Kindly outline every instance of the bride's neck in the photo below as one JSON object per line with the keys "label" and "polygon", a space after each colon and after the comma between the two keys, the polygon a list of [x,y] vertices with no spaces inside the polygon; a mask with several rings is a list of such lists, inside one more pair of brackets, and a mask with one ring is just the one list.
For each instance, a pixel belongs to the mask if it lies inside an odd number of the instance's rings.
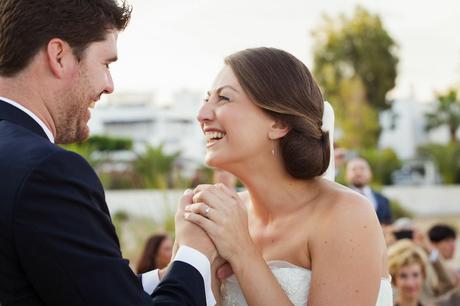
{"label": "bride's neck", "polygon": [[319,195],[319,183],[317,179],[305,180],[294,179],[286,173],[280,172],[273,172],[263,169],[239,178],[248,190],[252,206],[251,208],[255,217],[267,222],[273,219],[296,211],[311,201]]}
{"label": "bride's neck", "polygon": [[253,216],[266,223],[278,217],[291,214],[307,204],[318,196],[321,183],[319,179],[304,180],[296,179],[289,175],[282,161],[279,157],[274,158],[271,154],[267,155],[260,154],[252,158],[243,161],[225,165],[221,165],[221,168],[235,174],[248,190],[251,203],[250,209]]}

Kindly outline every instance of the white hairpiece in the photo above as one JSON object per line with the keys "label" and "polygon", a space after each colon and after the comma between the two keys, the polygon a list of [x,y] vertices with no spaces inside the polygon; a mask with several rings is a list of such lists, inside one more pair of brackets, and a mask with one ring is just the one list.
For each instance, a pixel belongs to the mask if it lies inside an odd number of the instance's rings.
{"label": "white hairpiece", "polygon": [[331,181],[335,181],[335,169],[334,146],[334,140],[333,136],[334,132],[334,110],[329,102],[325,101],[324,104],[324,109],[322,121],[322,125],[321,130],[324,132],[329,132],[330,157],[329,165],[327,169],[322,176],[326,179]]}

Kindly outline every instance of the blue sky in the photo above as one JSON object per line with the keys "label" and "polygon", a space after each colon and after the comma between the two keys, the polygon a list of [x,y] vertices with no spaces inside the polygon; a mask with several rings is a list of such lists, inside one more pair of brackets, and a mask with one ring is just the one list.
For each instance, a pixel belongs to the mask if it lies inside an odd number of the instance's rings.
{"label": "blue sky", "polygon": [[134,8],[131,24],[119,38],[119,62],[113,65],[112,70],[117,92],[136,91],[153,91],[162,102],[170,100],[173,92],[183,88],[205,92],[222,66],[223,58],[230,53],[249,47],[268,46],[280,48],[292,53],[311,68],[313,43],[310,33],[321,21],[321,14],[336,16],[340,13],[350,14],[358,4],[381,16],[386,27],[399,46],[400,64],[396,88],[391,93],[391,98],[404,98],[413,93],[418,101],[432,100],[434,91],[460,84],[460,0],[421,1],[409,0],[370,0],[354,1],[336,0],[314,1],[288,0],[279,1],[247,0],[128,0]]}

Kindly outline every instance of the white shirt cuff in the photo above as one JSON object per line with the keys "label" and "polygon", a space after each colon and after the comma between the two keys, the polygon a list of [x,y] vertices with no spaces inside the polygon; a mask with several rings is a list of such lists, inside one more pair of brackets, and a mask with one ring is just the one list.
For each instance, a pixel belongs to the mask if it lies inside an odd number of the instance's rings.
{"label": "white shirt cuff", "polygon": [[200,252],[190,247],[184,245],[179,247],[179,249],[176,254],[174,261],[180,261],[191,265],[198,270],[203,278],[204,282],[206,301],[207,306],[213,306],[217,303],[212,293],[211,278],[211,267],[210,262],[206,256]]}
{"label": "white shirt cuff", "polygon": [[150,295],[152,294],[154,290],[158,285],[160,281],[159,276],[159,270],[157,269],[142,274],[142,285],[145,292]]}

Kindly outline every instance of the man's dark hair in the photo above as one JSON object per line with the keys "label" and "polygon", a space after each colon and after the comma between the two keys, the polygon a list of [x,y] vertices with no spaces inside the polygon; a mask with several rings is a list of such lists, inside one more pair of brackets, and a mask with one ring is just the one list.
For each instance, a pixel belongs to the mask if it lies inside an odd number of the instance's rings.
{"label": "man's dark hair", "polygon": [[456,232],[454,228],[450,226],[442,224],[440,224],[433,226],[428,232],[428,234],[429,238],[432,243],[437,243],[447,239],[456,239]]}
{"label": "man's dark hair", "polygon": [[85,50],[90,43],[104,40],[106,32],[112,29],[120,31],[127,27],[131,14],[131,7],[124,2],[119,3],[115,0],[0,0],[0,76],[13,76],[24,69],[35,55],[53,38],[59,38],[65,41],[71,46],[76,57],[80,60],[83,56]]}

